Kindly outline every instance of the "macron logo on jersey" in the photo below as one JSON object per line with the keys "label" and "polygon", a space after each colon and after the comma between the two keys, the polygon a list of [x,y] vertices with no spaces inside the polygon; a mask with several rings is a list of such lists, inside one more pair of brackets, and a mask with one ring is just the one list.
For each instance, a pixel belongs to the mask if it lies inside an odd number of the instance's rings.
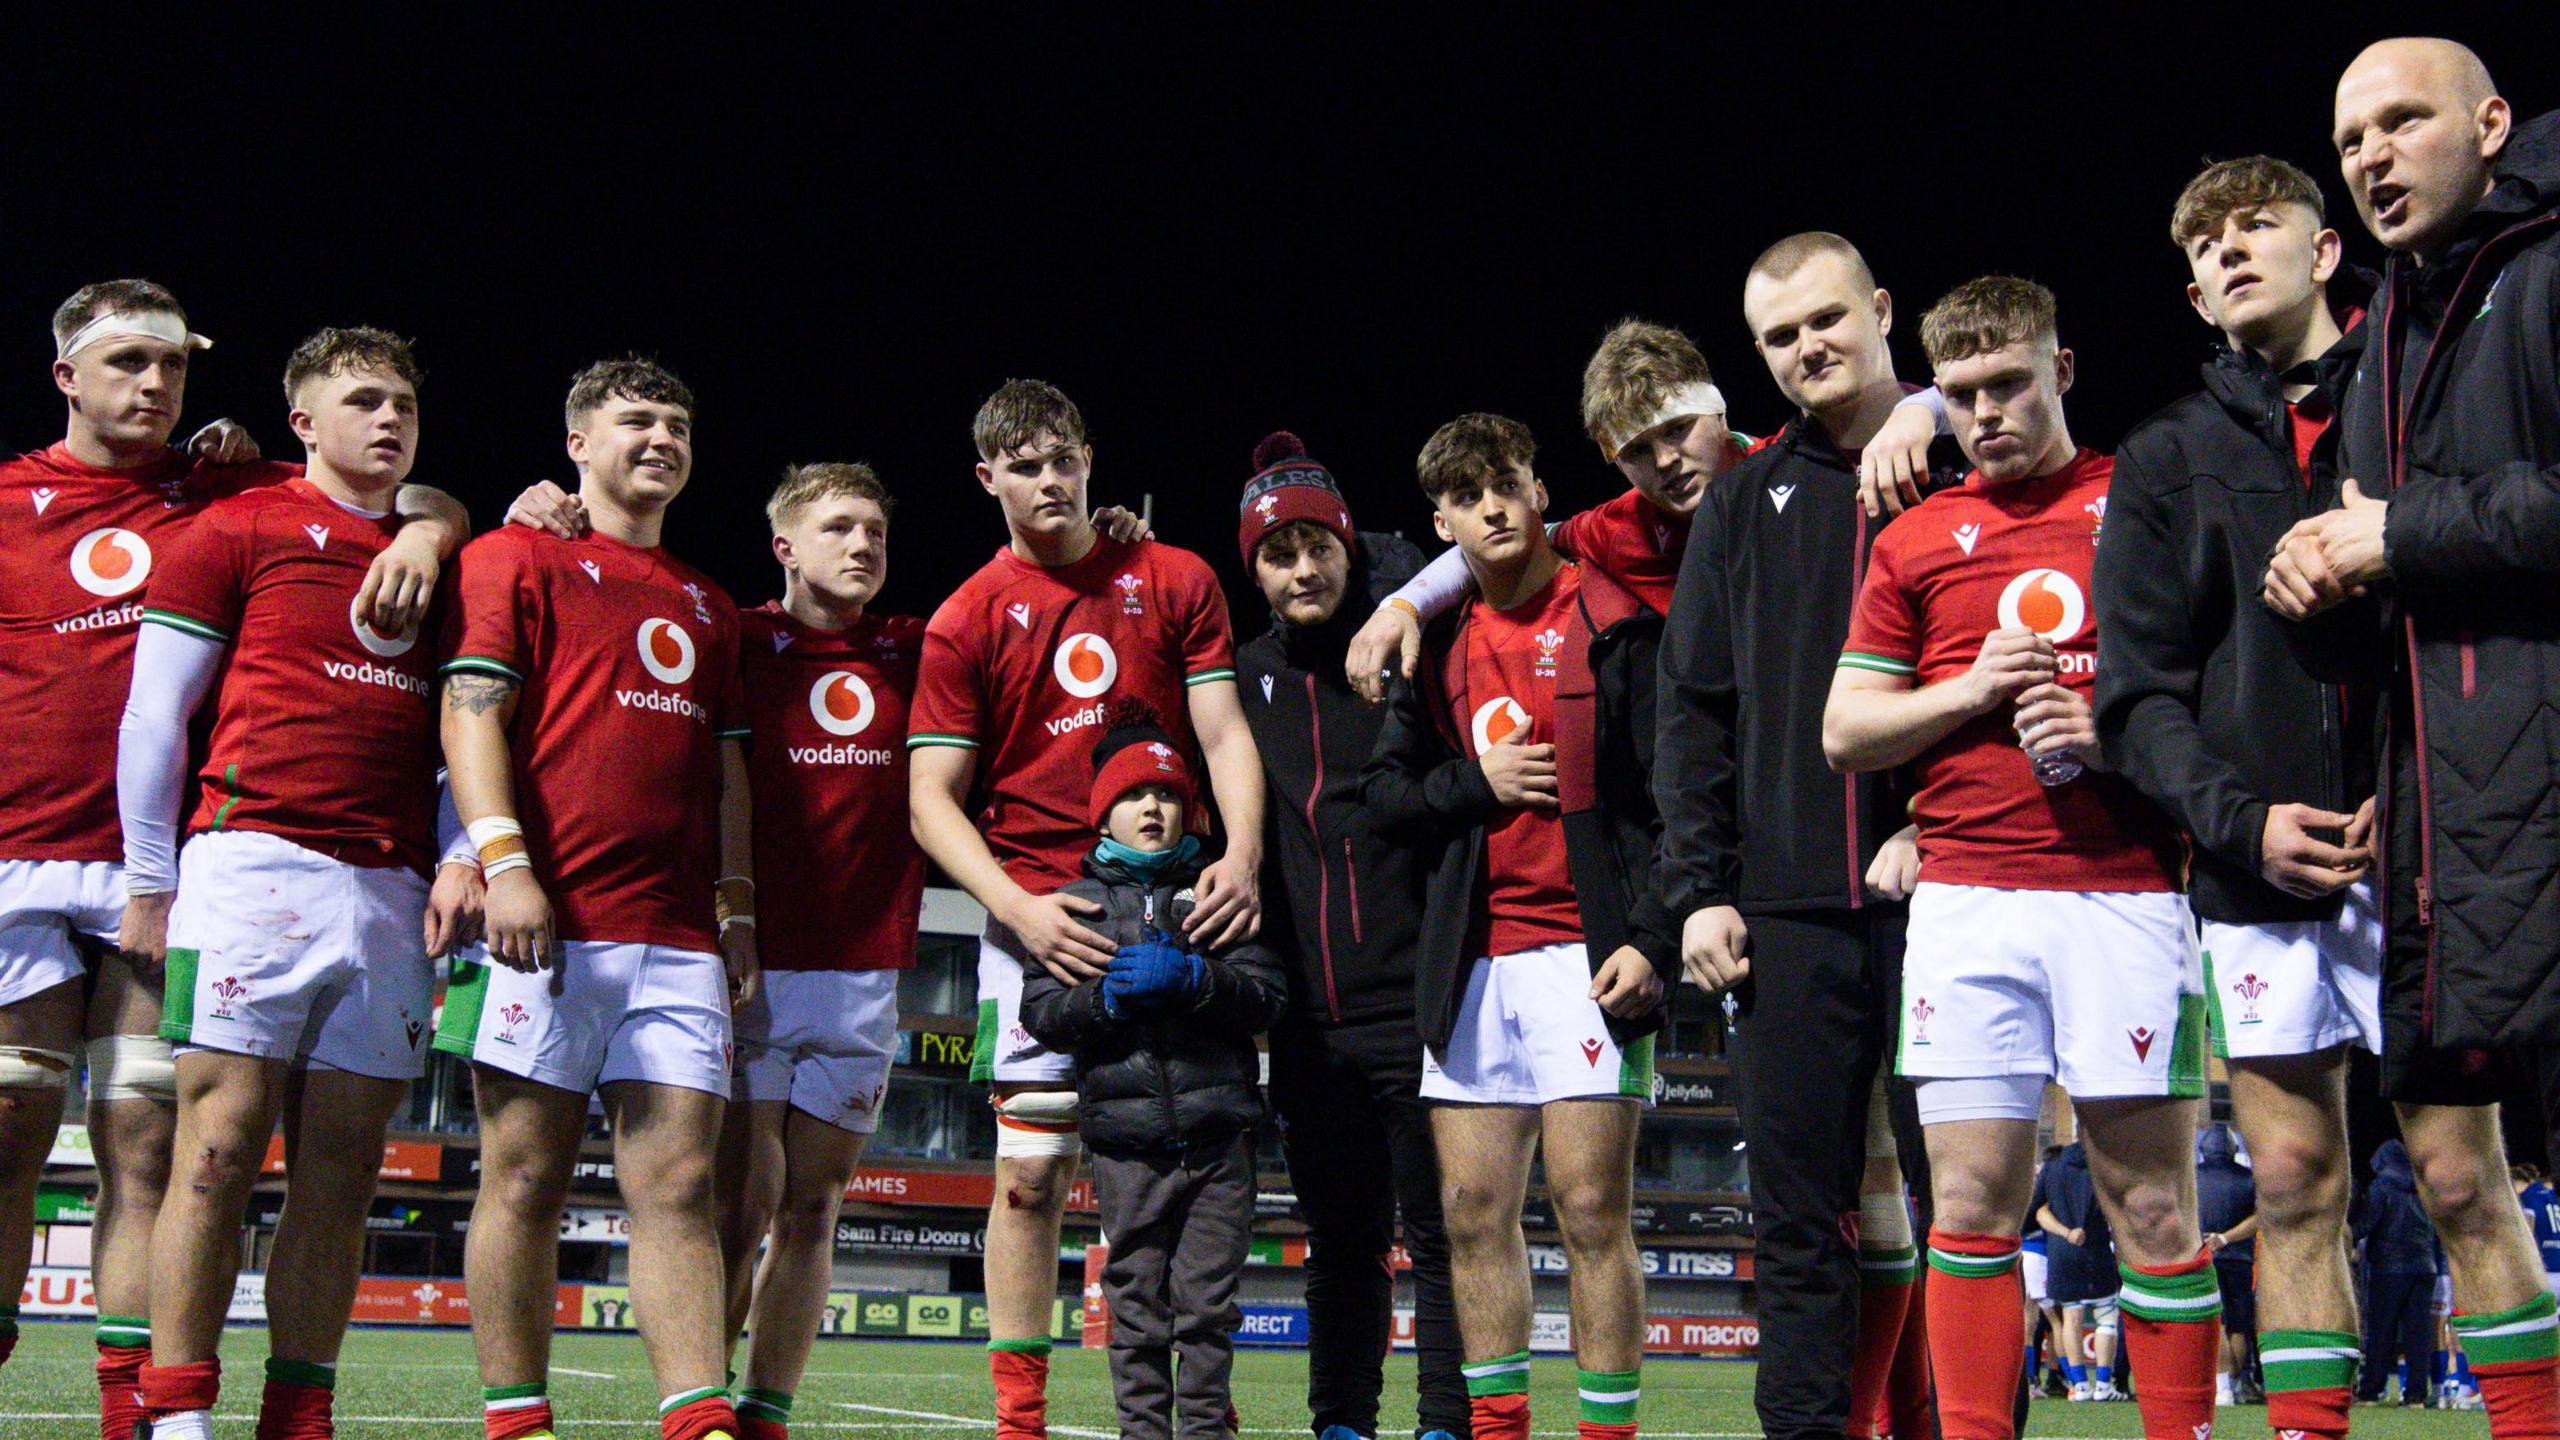
{"label": "macron logo on jersey", "polygon": [[1972,554],[1981,533],[1981,526],[1977,523],[1971,523],[1955,528],[1951,533],[1961,549],[1968,557]]}
{"label": "macron logo on jersey", "polygon": [[1797,488],[1794,484],[1771,486],[1766,492],[1775,512],[1782,514]]}
{"label": "macron logo on jersey", "polygon": [[680,684],[690,679],[695,667],[695,647],[688,633],[679,624],[659,618],[642,621],[637,633],[638,652],[645,669],[656,679],[666,684]]}
{"label": "macron logo on jersey", "polygon": [[1027,603],[1016,602],[1007,606],[1006,613],[1018,626],[1026,630],[1029,628],[1030,609]]}
{"label": "macron logo on jersey", "polygon": [[1080,632],[1071,636],[1061,645],[1053,660],[1053,675],[1062,689],[1075,698],[1090,699],[1106,693],[1116,680],[1118,665],[1115,651],[1104,637],[1090,632]]}
{"label": "macron logo on jersey", "polygon": [[30,495],[36,515],[42,516],[59,492],[50,486],[31,491]]}
{"label": "macron logo on jersey", "polygon": [[770,637],[775,653],[779,654],[789,647],[794,637],[788,633],[777,631]]}
{"label": "macron logo on jersey", "polygon": [[601,581],[600,567],[595,561],[582,559],[578,563],[581,569],[585,572],[592,583],[600,585]]}
{"label": "macron logo on jersey", "polygon": [[122,528],[108,527],[90,531],[73,544],[69,566],[75,582],[90,593],[105,598],[117,598],[140,588],[148,578],[152,562],[151,550],[141,536]]}
{"label": "macron logo on jersey", "polygon": [[325,525],[317,523],[306,523],[302,528],[311,539],[317,550],[324,550],[330,534],[329,528]]}

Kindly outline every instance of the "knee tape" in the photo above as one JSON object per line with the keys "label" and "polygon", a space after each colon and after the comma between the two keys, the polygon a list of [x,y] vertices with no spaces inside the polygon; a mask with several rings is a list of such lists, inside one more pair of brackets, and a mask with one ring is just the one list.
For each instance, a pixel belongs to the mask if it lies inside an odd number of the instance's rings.
{"label": "knee tape", "polygon": [[1897,1192],[1861,1194],[1859,1202],[1862,1251],[1874,1253],[1900,1249],[1913,1245],[1910,1213],[1904,1196]]}
{"label": "knee tape", "polygon": [[2119,1332],[2121,1324],[2119,1302],[2115,1296],[2091,1304],[2092,1324],[2096,1332],[2113,1335]]}
{"label": "knee tape", "polygon": [[1078,1130],[1079,1096],[1073,1091],[1040,1090],[996,1097],[993,1102],[998,1122],[997,1153],[1000,1158],[1036,1158],[1078,1155],[1081,1145]]}
{"label": "knee tape", "polygon": [[147,1100],[175,1102],[176,1086],[172,1043],[154,1036],[117,1034],[95,1038],[88,1043],[89,1093],[93,1101]]}
{"label": "knee tape", "polygon": [[1893,1127],[1887,1089],[1889,1065],[1880,1067],[1870,1094],[1865,1135],[1865,1157],[1870,1160],[1883,1159],[1898,1160],[1898,1149]]}
{"label": "knee tape", "polygon": [[37,1090],[68,1087],[77,1057],[71,1053],[34,1047],[0,1045],[0,1088]]}

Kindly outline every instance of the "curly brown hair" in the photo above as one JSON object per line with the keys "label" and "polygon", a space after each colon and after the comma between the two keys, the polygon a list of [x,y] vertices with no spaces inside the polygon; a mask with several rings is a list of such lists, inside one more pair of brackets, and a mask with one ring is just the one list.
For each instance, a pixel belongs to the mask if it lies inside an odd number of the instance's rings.
{"label": "curly brown hair", "polygon": [[416,361],[409,341],[378,327],[325,327],[303,340],[289,356],[283,375],[283,387],[289,405],[297,405],[301,387],[308,381],[356,372],[393,375],[407,382],[414,391],[423,387],[423,371]]}

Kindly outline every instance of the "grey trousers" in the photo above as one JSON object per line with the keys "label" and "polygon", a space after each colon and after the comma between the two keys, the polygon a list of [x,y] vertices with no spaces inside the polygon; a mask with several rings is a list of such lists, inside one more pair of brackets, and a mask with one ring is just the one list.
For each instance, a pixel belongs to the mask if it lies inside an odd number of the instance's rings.
{"label": "grey trousers", "polygon": [[1249,1138],[1242,1137],[1180,1153],[1093,1157],[1099,1219],[1111,1249],[1101,1278],[1111,1313],[1110,1360],[1123,1440],[1226,1440],[1234,1335],[1241,1317],[1236,1298],[1250,1243],[1256,1180]]}

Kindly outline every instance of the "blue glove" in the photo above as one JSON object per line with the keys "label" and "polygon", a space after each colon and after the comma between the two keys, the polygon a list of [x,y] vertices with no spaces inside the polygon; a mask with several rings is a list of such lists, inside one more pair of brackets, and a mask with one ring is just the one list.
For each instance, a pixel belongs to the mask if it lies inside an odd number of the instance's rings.
{"label": "blue glove", "polygon": [[1206,983],[1206,966],[1200,957],[1185,952],[1151,927],[1143,941],[1119,948],[1104,978],[1105,1009],[1115,1016],[1133,1013],[1162,1013],[1190,1002]]}

